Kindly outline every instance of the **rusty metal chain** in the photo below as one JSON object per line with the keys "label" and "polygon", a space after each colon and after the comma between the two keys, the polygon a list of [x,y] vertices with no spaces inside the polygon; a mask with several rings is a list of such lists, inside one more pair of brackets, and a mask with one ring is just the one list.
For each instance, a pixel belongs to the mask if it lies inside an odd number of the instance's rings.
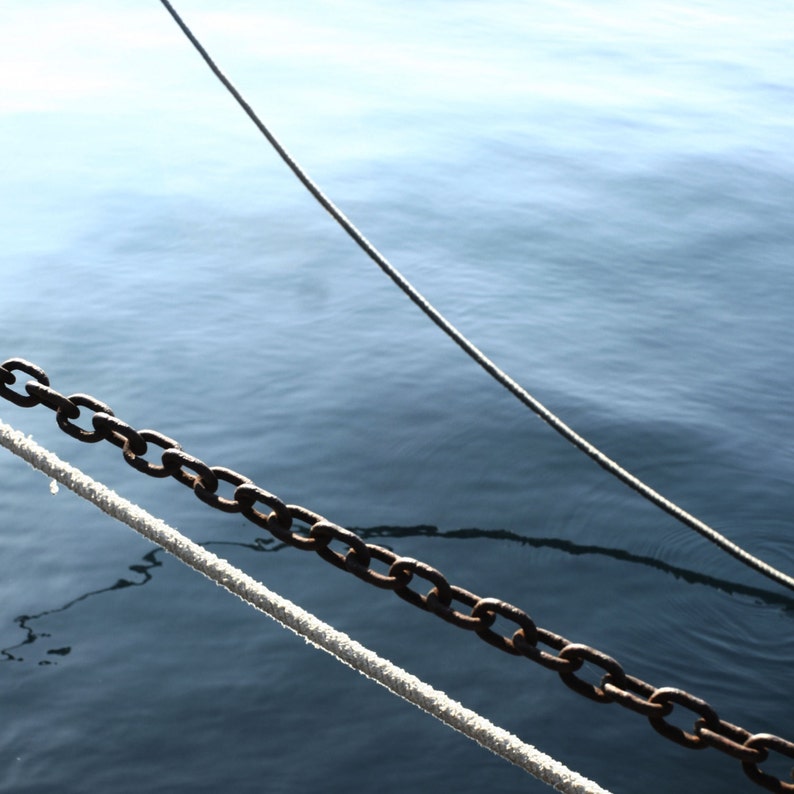
{"label": "rusty metal chain", "polygon": [[[558,673],[562,681],[573,690],[598,703],[616,703],[647,718],[654,730],[677,744],[694,749],[712,747],[740,761],[749,779],[772,792],[794,792],[794,768],[789,783],[760,769],[772,752],[794,760],[794,742],[767,733],[756,734],[720,719],[710,704],[683,690],[667,687],[658,688],[626,673],[615,659],[592,647],[574,642],[536,625],[527,612],[497,598],[484,598],[451,584],[440,571],[427,564],[365,541],[358,535],[301,506],[287,504],[246,477],[228,468],[209,465],[182,450],[176,441],[151,429],[138,430],[117,417],[108,405],[86,394],[63,395],[51,387],[46,372],[25,359],[11,358],[0,365],[0,396],[21,407],[45,406],[55,412],[57,424],[66,433],[87,444],[105,440],[120,448],[126,462],[139,471],[156,478],[171,477],[193,490],[198,498],[222,512],[239,513],[284,543],[305,551],[315,551],[322,559],[376,587],[389,590],[410,603],[474,634],[484,641],[508,654],[524,657]],[[694,719],[690,732],[667,721],[675,709],[691,712]],[[586,663],[604,671],[598,686],[590,683],[576,674]],[[497,618],[513,623],[516,629],[512,635],[501,634],[492,628]],[[22,372],[34,378],[24,384],[24,393],[10,388],[17,380],[16,372]],[[75,424],[85,408],[91,411],[91,430]],[[160,464],[144,458],[152,444],[160,450]],[[221,481],[234,487],[232,499],[218,494]],[[408,586],[417,577],[431,586],[426,592]],[[331,547],[335,542],[343,551]],[[468,612],[455,607],[461,604]]]}

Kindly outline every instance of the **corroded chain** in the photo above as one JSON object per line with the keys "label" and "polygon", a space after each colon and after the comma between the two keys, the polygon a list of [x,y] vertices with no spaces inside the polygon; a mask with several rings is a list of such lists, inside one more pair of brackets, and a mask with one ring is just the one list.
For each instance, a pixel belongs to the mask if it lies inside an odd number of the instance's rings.
{"label": "corroded chain", "polygon": [[[683,690],[667,687],[659,688],[626,673],[617,660],[590,646],[574,642],[538,626],[524,610],[496,598],[483,598],[449,582],[439,570],[413,558],[403,557],[386,548],[365,542],[360,536],[303,507],[286,503],[254,483],[251,479],[228,468],[212,466],[185,452],[176,441],[154,430],[137,430],[117,417],[108,405],[84,393],[65,396],[51,387],[43,369],[23,359],[13,358],[0,365],[0,396],[21,407],[43,405],[54,411],[61,430],[87,444],[106,440],[121,449],[125,461],[139,471],[157,478],[171,477],[193,490],[197,497],[214,508],[231,513],[239,513],[286,544],[307,551],[313,551],[331,564],[377,587],[392,591],[408,602],[480,637],[485,642],[511,655],[522,656],[558,673],[564,684],[597,703],[615,702],[646,717],[657,732],[679,744],[693,749],[714,748],[740,761],[747,776],[772,792],[794,792],[794,782],[787,782],[760,769],[772,752],[794,760],[794,743],[772,734],[755,734],[721,719],[709,704]],[[667,721],[676,707],[692,713],[694,720],[691,733]],[[603,671],[599,685],[592,684],[576,674],[587,663]],[[512,635],[501,634],[492,628],[498,617],[517,626]],[[8,388],[17,381],[15,372],[23,372],[35,379],[24,384],[24,393]],[[91,412],[91,430],[75,424],[83,408]],[[161,450],[159,464],[144,458],[152,444]],[[416,578],[425,580],[431,587],[425,592],[408,586]],[[221,481],[234,487],[231,499],[218,494]],[[335,542],[347,551],[338,551],[330,546]]]}

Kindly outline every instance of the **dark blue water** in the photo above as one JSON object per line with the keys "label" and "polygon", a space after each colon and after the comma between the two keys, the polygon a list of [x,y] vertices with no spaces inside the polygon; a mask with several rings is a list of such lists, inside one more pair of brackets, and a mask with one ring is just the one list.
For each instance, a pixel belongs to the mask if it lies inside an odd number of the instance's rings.
{"label": "dark blue water", "polygon": [[[244,472],[265,488],[439,568],[457,585],[522,606],[541,626],[601,649],[653,685],[681,687],[708,701],[724,719],[752,730],[794,737],[794,599],[639,499],[571,448],[460,354],[321,213],[216,84],[157,3],[10,3],[1,29],[2,246],[0,250],[3,357],[24,356],[45,368],[59,391],[93,393],[134,426],[160,429],[206,462]],[[502,367],[606,453],[758,556],[792,573],[794,274],[794,62],[790,56],[794,13],[783,4],[542,3],[422,4],[307,3],[289,11],[282,4],[190,1],[181,8],[219,61],[307,169],[408,278]],[[63,490],[52,496],[46,479],[3,452],[0,497],[0,677],[3,694],[0,789],[11,792],[156,791],[542,791],[546,788],[310,647]],[[738,763],[713,750],[693,753],[661,738],[637,714],[587,701],[566,688],[554,673],[505,655],[304,553],[280,547],[242,519],[211,511],[177,483],[140,477],[107,445],[84,447],[61,433],[44,407],[27,411],[3,402],[0,416],[310,611],[614,792],[753,791]]]}

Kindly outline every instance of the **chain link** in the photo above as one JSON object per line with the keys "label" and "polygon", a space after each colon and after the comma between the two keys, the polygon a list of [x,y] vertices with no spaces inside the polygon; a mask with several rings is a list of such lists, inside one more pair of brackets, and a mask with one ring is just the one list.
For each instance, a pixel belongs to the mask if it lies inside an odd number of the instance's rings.
{"label": "chain link", "polygon": [[[654,730],[674,742],[693,749],[712,747],[740,761],[748,778],[772,792],[794,792],[794,769],[789,783],[759,768],[773,752],[794,760],[794,742],[767,733],[755,734],[720,719],[710,704],[684,691],[668,687],[659,688],[625,673],[618,661],[591,646],[575,643],[536,625],[526,611],[496,598],[484,598],[451,584],[441,572],[427,564],[368,543],[354,533],[301,506],[288,505],[241,474],[223,467],[212,467],[183,451],[179,443],[153,430],[138,430],[117,418],[109,406],[86,394],[63,395],[52,388],[43,369],[23,359],[12,358],[0,365],[0,396],[20,407],[44,406],[55,412],[57,424],[66,433],[87,444],[104,440],[121,449],[124,459],[137,470],[155,478],[174,477],[208,505],[225,512],[238,512],[279,540],[301,550],[314,551],[329,563],[376,587],[391,590],[406,601],[476,635],[489,644],[509,654],[524,657],[558,673],[566,686],[599,703],[615,703],[647,717]],[[665,719],[678,707],[696,716],[691,732],[678,727]],[[586,663],[605,671],[598,685],[591,684],[574,674]],[[510,637],[492,628],[498,617],[518,627]],[[24,385],[25,394],[10,388],[17,380],[17,371],[35,378]],[[75,424],[83,409],[90,409],[92,431]],[[150,444],[160,448],[161,466],[145,459]],[[408,586],[416,576],[432,586],[425,594]],[[217,493],[220,481],[234,486],[233,498],[222,497]],[[330,548],[332,541],[347,547],[347,554]],[[372,569],[373,560],[388,568],[385,573]],[[469,614],[452,607],[454,601],[469,608]],[[308,533],[296,530],[296,521],[308,527]],[[539,647],[540,643],[556,651],[556,655]],[[259,510],[257,504],[265,505],[271,512]]]}

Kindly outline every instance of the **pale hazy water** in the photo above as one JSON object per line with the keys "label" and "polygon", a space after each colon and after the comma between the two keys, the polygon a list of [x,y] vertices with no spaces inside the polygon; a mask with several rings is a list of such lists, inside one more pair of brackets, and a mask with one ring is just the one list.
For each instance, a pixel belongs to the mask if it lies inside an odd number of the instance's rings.
{"label": "pale hazy water", "polygon": [[[607,477],[496,386],[419,314],[315,206],[205,69],[157,3],[8,3],[0,26],[3,358],[22,355],[44,367],[60,391],[93,393],[134,426],[160,429],[206,462],[243,471],[269,490],[353,528],[396,527],[378,542],[435,565],[462,587],[518,604],[545,627],[613,655],[634,675],[701,696],[725,719],[755,731],[794,736],[794,601]],[[794,14],[786,4],[540,3],[296,4],[184,2],[180,7],[235,82],[313,176],[398,267],[490,356],[573,426],[671,498],[789,573],[794,570],[791,518],[794,255]],[[3,791],[426,791],[543,791],[544,787],[321,655],[63,491],[52,497],[45,479],[3,453],[0,631],[4,701],[0,785]],[[140,477],[107,445],[85,448],[58,431],[50,412],[2,403],[0,416],[332,624],[616,792],[751,791],[738,763],[712,750],[697,753],[670,744],[630,711],[586,702],[546,670],[505,655],[306,554],[254,543],[262,534],[242,519],[211,511],[177,483]]]}

